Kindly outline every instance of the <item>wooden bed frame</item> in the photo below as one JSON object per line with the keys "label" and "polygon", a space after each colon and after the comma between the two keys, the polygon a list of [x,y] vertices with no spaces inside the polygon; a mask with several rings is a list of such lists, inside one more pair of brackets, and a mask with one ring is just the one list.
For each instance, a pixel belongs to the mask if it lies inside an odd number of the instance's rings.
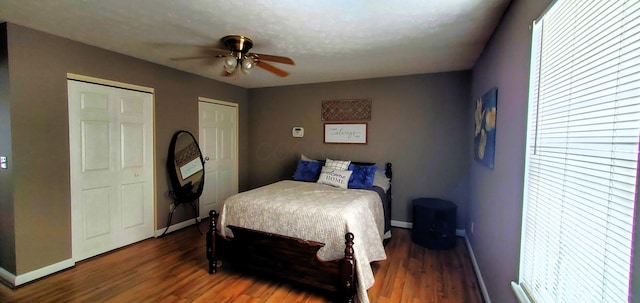
{"label": "wooden bed frame", "polygon": [[[345,235],[345,243],[344,258],[330,261],[323,261],[317,258],[318,250],[326,245],[324,243],[264,232],[231,225],[226,226],[232,230],[234,238],[226,239],[219,234],[217,227],[218,214],[214,211],[209,211],[210,223],[206,240],[206,254],[209,265],[209,273],[213,274],[217,272],[218,258],[222,258],[237,267],[254,272],[278,277],[322,289],[333,293],[335,302],[354,302],[356,291],[356,277],[355,266],[356,262],[353,247],[354,235],[350,232]],[[388,178],[392,179],[391,163],[387,163],[385,173]],[[389,199],[391,198],[391,187],[386,193]]]}

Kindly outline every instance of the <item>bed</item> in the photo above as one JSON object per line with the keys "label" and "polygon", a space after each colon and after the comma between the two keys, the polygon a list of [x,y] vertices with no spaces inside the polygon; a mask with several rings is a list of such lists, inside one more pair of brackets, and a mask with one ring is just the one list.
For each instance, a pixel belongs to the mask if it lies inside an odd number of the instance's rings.
{"label": "bed", "polygon": [[[391,180],[392,175],[391,164],[387,162],[383,174],[388,184],[344,189],[319,182],[284,180],[232,196],[225,201],[221,213],[211,212],[209,229],[207,235],[207,256],[210,274],[216,273],[219,257],[237,268],[264,274],[271,275],[330,291],[337,302],[369,302],[366,290],[373,285],[374,281],[370,262],[386,259],[383,243],[384,239],[390,238]],[[358,169],[354,166],[373,166],[369,163],[354,162],[349,164],[355,175]],[[323,168],[320,180],[324,175],[325,169],[322,161]],[[376,176],[381,174],[377,169]]]}

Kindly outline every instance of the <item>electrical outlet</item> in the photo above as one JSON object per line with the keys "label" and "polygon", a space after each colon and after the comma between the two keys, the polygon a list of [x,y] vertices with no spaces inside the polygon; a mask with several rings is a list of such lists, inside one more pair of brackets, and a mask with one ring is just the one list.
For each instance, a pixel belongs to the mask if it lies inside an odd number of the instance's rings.
{"label": "electrical outlet", "polygon": [[474,223],[472,220],[471,225],[471,233],[474,233]]}

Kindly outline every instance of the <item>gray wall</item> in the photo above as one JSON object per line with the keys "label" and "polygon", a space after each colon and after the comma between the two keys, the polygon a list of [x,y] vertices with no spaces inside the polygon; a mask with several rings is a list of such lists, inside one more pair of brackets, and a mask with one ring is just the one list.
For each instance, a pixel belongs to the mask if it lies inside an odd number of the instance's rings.
{"label": "gray wall", "polygon": [[[15,272],[16,261],[15,254],[15,240],[14,217],[13,196],[12,165],[9,165],[7,170],[0,170],[0,267],[4,268],[9,271]],[[9,82],[8,57],[6,39],[6,24],[0,24],[0,155],[11,157],[11,133],[9,93]]]}
{"label": "gray wall", "polygon": [[[471,164],[469,215],[466,229],[477,261],[492,302],[517,302],[508,283],[518,280],[523,187],[528,96],[528,87],[530,63],[531,33],[529,26],[548,7],[552,0],[515,0],[511,4],[496,31],[473,69],[472,97],[477,98],[490,88],[495,86],[499,88],[498,99],[496,154],[495,170],[490,170],[476,163]],[[640,295],[640,262],[635,261],[631,270],[632,278],[631,294],[636,298]],[[637,205],[640,181],[636,189],[636,211],[634,231],[635,236],[640,228],[640,217]],[[635,237],[634,252],[640,250],[640,243]],[[474,222],[474,233],[471,233],[471,222]],[[470,118],[474,105],[470,104]],[[639,301],[630,298],[629,302]]]}
{"label": "gray wall", "polygon": [[[316,159],[328,158],[394,164],[392,220],[412,222],[410,203],[411,199],[422,197],[438,197],[451,200],[458,205],[458,225],[462,227],[466,219],[468,195],[468,170],[471,159],[468,153],[472,141],[467,140],[473,129],[468,116],[470,72],[456,72],[303,85],[255,89],[249,91],[251,106],[249,116],[251,149],[249,155],[251,170],[250,186],[255,187],[291,177],[301,153]],[[323,144],[323,122],[321,118],[321,104],[322,100],[370,98],[372,102],[372,119],[368,123],[368,145]],[[293,138],[290,133],[293,126],[301,126],[305,128],[304,138]]]}
{"label": "gray wall", "polygon": [[[638,231],[640,231],[640,209],[638,206],[638,201],[640,201],[640,190],[638,189],[640,186],[640,175],[637,174],[636,179],[636,187],[634,224],[634,237],[632,249],[632,253],[631,284],[631,297],[628,302],[636,302],[640,301],[640,261],[635,257],[638,255],[635,253],[640,251],[640,240],[638,240],[637,235]],[[640,154],[639,156],[638,167],[637,171],[640,170]]]}
{"label": "gray wall", "polygon": [[[245,90],[14,25],[9,23],[9,61],[6,52],[7,46],[0,30],[0,118],[0,153],[10,157],[9,170],[0,170],[0,267],[19,274],[70,258],[70,227],[66,74],[70,72],[156,88],[156,122],[158,227],[164,226],[170,200],[166,196],[168,185],[164,164],[171,135],[178,129],[187,129],[197,134],[197,97],[202,96],[240,103],[240,190],[256,187],[291,176],[300,153],[316,158],[340,158],[394,164],[394,220],[411,222],[410,200],[417,197],[434,196],[450,199],[459,205],[458,227],[466,229],[492,302],[516,302],[508,283],[517,280],[519,258],[530,44],[530,22],[540,15],[551,0],[514,0],[472,72],[460,72],[257,89]],[[323,99],[372,98],[374,115],[369,123],[369,145],[323,144],[320,105]],[[491,170],[472,161],[472,125],[473,101],[493,86],[499,87],[495,168]],[[305,137],[300,139],[290,137],[292,126],[305,126]],[[175,223],[189,217],[188,211],[179,212]],[[638,271],[634,270],[634,292],[638,292]],[[640,262],[633,262],[636,270]]]}
{"label": "gray wall", "polygon": [[[14,219],[13,230],[9,228],[0,231],[0,239],[10,241],[15,230],[15,266],[2,264],[4,268],[18,275],[71,258],[71,233],[68,119],[66,73],[73,73],[154,88],[155,92],[156,181],[157,211],[156,221],[158,229],[165,226],[171,200],[167,196],[169,184],[166,166],[167,152],[171,137],[176,130],[188,130],[198,136],[198,114],[197,98],[201,96],[238,103],[240,113],[239,143],[241,152],[239,156],[240,169],[239,178],[240,190],[247,188],[248,111],[247,90],[237,87],[154,64],[12,24],[8,24],[8,56],[11,127],[11,139],[7,140],[4,128],[0,133],[0,151],[5,152],[6,146],[11,146],[10,171],[0,171],[3,184],[13,184],[13,203]],[[173,222],[177,223],[192,217],[192,211],[184,205],[177,212]],[[6,97],[0,94],[1,117],[5,118],[7,108]],[[0,208],[2,217],[11,215],[11,209],[2,201]],[[0,65],[0,74],[5,67],[5,63]]]}
{"label": "gray wall", "polygon": [[[550,0],[517,0],[512,2],[506,13],[473,70],[472,90],[472,101],[480,97],[492,87],[498,87],[498,102],[495,165],[493,171],[475,162],[471,166],[469,213],[466,231],[492,302],[517,302],[508,283],[518,280],[525,146],[527,115],[531,33],[529,27],[548,5]],[[469,119],[472,119],[474,104],[469,103]],[[474,233],[470,232],[472,221],[474,225]],[[472,133],[467,140],[472,140]]]}

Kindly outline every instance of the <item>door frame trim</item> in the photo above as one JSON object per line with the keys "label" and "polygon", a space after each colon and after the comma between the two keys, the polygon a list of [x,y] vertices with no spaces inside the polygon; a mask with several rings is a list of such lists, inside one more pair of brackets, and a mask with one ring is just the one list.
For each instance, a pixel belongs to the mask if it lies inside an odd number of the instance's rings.
{"label": "door frame trim", "polygon": [[67,73],[67,80],[73,80],[97,84],[119,88],[132,90],[154,94],[156,89],[150,87],[142,86],[121,82],[105,79],[71,73]]}
{"label": "door frame trim", "polygon": [[[239,167],[239,140],[240,142],[239,133],[239,116],[240,108],[238,103],[229,102],[205,97],[198,97],[198,101],[201,102],[210,103],[227,106],[234,107],[236,108],[235,127],[236,131],[235,132],[236,141],[235,139],[235,155],[234,168],[236,175],[233,181],[235,187],[239,192],[239,174],[240,176]],[[198,139],[200,136],[200,122],[198,118]],[[200,216],[199,219],[204,219],[209,217],[206,213],[204,216]],[[197,116],[199,117],[200,112]]]}
{"label": "door frame trim", "polygon": [[230,106],[234,107],[239,108],[239,104],[237,103],[236,103],[225,101],[214,99],[209,98],[205,97],[198,97],[198,101],[200,101],[210,103],[214,103],[222,105]]}

